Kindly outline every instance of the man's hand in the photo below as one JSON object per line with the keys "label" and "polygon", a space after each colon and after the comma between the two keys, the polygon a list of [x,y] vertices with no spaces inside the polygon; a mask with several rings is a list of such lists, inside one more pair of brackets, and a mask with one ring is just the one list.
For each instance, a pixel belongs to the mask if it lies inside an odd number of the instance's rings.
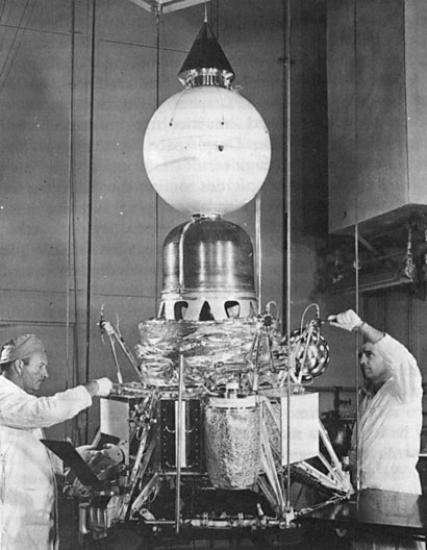
{"label": "man's hand", "polygon": [[113,388],[113,383],[107,376],[102,378],[98,379],[88,382],[85,386],[88,391],[92,397],[96,396],[100,397],[104,397],[108,396],[111,392]]}
{"label": "man's hand", "polygon": [[94,455],[97,451],[95,447],[91,445],[83,445],[76,447],[76,449],[77,453],[81,456],[86,463],[90,463],[93,458]]}
{"label": "man's hand", "polygon": [[341,328],[348,331],[352,331],[356,330],[361,327],[363,323],[362,319],[358,316],[356,312],[351,309],[342,312],[335,315],[330,315],[328,318],[329,323],[333,326]]}

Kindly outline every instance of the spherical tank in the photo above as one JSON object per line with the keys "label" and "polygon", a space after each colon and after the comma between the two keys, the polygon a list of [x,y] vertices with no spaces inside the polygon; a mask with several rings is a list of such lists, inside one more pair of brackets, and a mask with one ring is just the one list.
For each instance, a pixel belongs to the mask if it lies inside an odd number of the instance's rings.
{"label": "spherical tank", "polygon": [[264,121],[253,105],[236,91],[216,86],[202,86],[187,88],[167,99],[152,116],[146,131],[144,141],[144,162],[149,179],[160,196],[173,207],[187,214],[223,214],[238,209],[252,199],[263,184],[269,170],[271,155],[270,137]]}

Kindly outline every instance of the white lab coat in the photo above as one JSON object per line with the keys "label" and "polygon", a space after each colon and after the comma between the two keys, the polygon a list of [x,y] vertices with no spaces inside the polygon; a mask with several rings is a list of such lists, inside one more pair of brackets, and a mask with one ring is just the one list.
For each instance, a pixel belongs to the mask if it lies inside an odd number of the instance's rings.
{"label": "white lab coat", "polygon": [[36,397],[27,393],[5,377],[0,375],[0,550],[52,550],[57,547],[58,536],[55,530],[55,461],[44,445],[39,441],[43,436],[42,429],[69,419],[92,404],[92,399],[85,387],[81,386],[47,397]]}
{"label": "white lab coat", "polygon": [[358,456],[360,463],[360,487],[421,494],[421,487],[416,465],[419,457],[420,439],[422,424],[422,378],[415,359],[404,346],[387,334],[375,346],[391,365],[392,375],[374,396],[364,395],[360,405],[360,415],[358,427]]}
{"label": "white lab coat", "polygon": [[[422,379],[416,360],[404,346],[390,336],[386,334],[376,345],[376,349],[382,354],[392,368],[392,375],[374,395],[365,394],[361,400],[357,439],[360,480],[360,489],[371,488],[417,494],[421,494],[421,485],[416,466],[419,457],[420,437],[422,426]],[[385,541],[377,540],[370,543],[355,542],[352,548],[391,548],[396,549],[424,547],[414,541],[400,541],[394,540],[392,544]],[[355,455],[354,449],[356,438],[353,433],[353,460]]]}

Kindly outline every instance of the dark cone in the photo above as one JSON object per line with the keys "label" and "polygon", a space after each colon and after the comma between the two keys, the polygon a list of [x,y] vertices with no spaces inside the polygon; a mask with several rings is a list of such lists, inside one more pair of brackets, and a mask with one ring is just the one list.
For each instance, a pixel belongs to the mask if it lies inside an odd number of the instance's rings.
{"label": "dark cone", "polygon": [[234,72],[230,64],[216,38],[207,22],[204,22],[193,44],[191,49],[178,74],[180,76],[194,70],[198,71],[202,69],[217,69],[218,71],[234,75]]}

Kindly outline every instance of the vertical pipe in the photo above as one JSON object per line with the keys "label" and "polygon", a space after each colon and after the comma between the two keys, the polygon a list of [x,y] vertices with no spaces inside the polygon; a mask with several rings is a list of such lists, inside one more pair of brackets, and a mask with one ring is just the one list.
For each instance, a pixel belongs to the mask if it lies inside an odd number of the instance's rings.
{"label": "vertical pipe", "polygon": [[[290,353],[291,313],[292,284],[291,277],[291,224],[292,220],[291,213],[291,0],[286,0],[285,27],[285,109],[284,113],[285,121],[285,149],[286,153],[285,184],[286,226],[286,340],[288,343],[288,351],[289,370],[292,371],[294,367],[294,358],[292,353]],[[287,381],[287,431],[286,435],[287,445],[287,477],[286,500],[286,507],[289,511],[291,507],[290,496],[291,487],[290,464],[290,440],[291,418],[290,397],[291,399],[291,384],[290,377],[288,374]]]}
{"label": "vertical pipe", "polygon": [[181,517],[181,505],[180,501],[181,487],[181,465],[182,437],[184,430],[182,424],[182,417],[181,412],[182,408],[183,386],[184,364],[184,357],[182,352],[179,357],[179,368],[178,391],[178,418],[176,423],[177,429],[175,435],[177,439],[176,454],[176,488],[175,511],[175,528],[176,534],[179,534]]}
{"label": "vertical pipe", "polygon": [[[154,239],[155,259],[155,286],[154,293],[155,291],[154,303],[155,315],[158,315],[159,278],[159,197],[157,192],[155,192],[155,224]],[[155,79],[156,83],[155,90],[155,102],[156,110],[158,109],[160,101],[160,12],[158,8],[155,14],[156,22],[156,74]]]}
{"label": "vertical pipe", "polygon": [[[93,236],[92,232],[93,214],[93,191],[94,147],[94,113],[95,69],[96,25],[96,0],[92,0],[91,27],[91,46],[90,69],[90,101],[89,124],[89,163],[88,186],[88,207],[87,252],[87,277],[86,300],[86,353],[85,376],[86,380],[90,380],[90,349],[91,327],[91,297],[92,275],[92,246]],[[88,422],[86,422],[86,440],[88,440]]]}
{"label": "vertical pipe", "polygon": [[181,294],[185,288],[185,255],[184,242],[185,236],[190,226],[195,223],[195,218],[191,219],[183,228],[180,235],[178,245],[178,282],[179,286],[178,290]]}
{"label": "vertical pipe", "polygon": [[[406,336],[409,348],[410,349],[416,349],[417,340],[413,338],[415,331],[413,330],[414,320],[414,302],[410,293],[408,293],[407,296],[407,334]],[[416,322],[415,325],[416,327]]]}
{"label": "vertical pipe", "polygon": [[256,259],[255,263],[256,275],[256,289],[258,304],[258,313],[261,314],[262,308],[262,246],[261,223],[261,191],[256,195],[255,208],[255,247]]}
{"label": "vertical pipe", "polygon": [[[355,361],[355,372],[356,404],[355,439],[355,483],[357,494],[360,488],[359,440],[359,386],[360,382],[359,377],[359,362],[358,358],[359,338],[358,332],[356,332]],[[358,93],[357,84],[357,0],[353,0],[354,35],[353,39],[354,43],[354,57],[355,61],[354,72],[354,79],[355,99],[354,108],[355,130],[354,140],[355,144],[354,150],[355,157],[353,160],[356,175],[359,173],[357,119],[357,97]],[[360,292],[359,285],[359,230],[358,219],[359,205],[358,207],[359,195],[355,196],[355,217],[354,240],[355,264],[355,312],[359,315],[360,306],[359,293]]]}
{"label": "vertical pipe", "polygon": [[[69,335],[71,303],[70,292],[72,284],[75,288],[72,272],[75,274],[75,243],[74,210],[74,108],[74,62],[75,40],[75,0],[72,0],[70,7],[70,16],[71,22],[70,35],[70,93],[69,112],[68,159],[68,202],[67,206],[68,212],[68,224],[67,231],[68,235],[67,252],[66,301],[66,362],[67,374],[66,387],[70,387],[68,376],[70,369],[70,339]],[[74,386],[74,371],[72,368],[72,379],[71,386]]]}
{"label": "vertical pipe", "polygon": [[[72,0],[70,10],[71,29],[70,46],[70,92],[69,115],[69,144],[68,153],[69,157],[68,176],[69,189],[68,196],[68,244],[66,292],[66,358],[67,374],[66,387],[78,385],[80,376],[79,366],[77,330],[77,317],[78,313],[77,302],[76,246],[75,225],[75,174],[74,170],[75,154],[74,144],[75,134],[75,8],[75,0]],[[80,442],[79,425],[78,418],[74,418],[71,423],[71,437],[73,442]],[[74,323],[70,323],[71,311],[74,315]],[[70,326],[72,326],[72,340],[70,343]],[[71,369],[71,381],[68,377]],[[71,288],[73,295],[71,299]]]}
{"label": "vertical pipe", "polygon": [[[358,354],[359,346],[359,334],[357,330],[356,332],[355,361],[355,375],[356,397],[356,412],[355,435],[356,444],[355,449],[355,454],[356,472],[355,479],[356,491],[358,492],[360,488],[360,470],[358,446],[359,442],[358,438],[359,432],[359,383],[360,385],[359,376]],[[355,309],[357,314],[359,315],[360,304],[359,303],[359,229],[357,220],[355,224],[354,238],[355,260]]]}

